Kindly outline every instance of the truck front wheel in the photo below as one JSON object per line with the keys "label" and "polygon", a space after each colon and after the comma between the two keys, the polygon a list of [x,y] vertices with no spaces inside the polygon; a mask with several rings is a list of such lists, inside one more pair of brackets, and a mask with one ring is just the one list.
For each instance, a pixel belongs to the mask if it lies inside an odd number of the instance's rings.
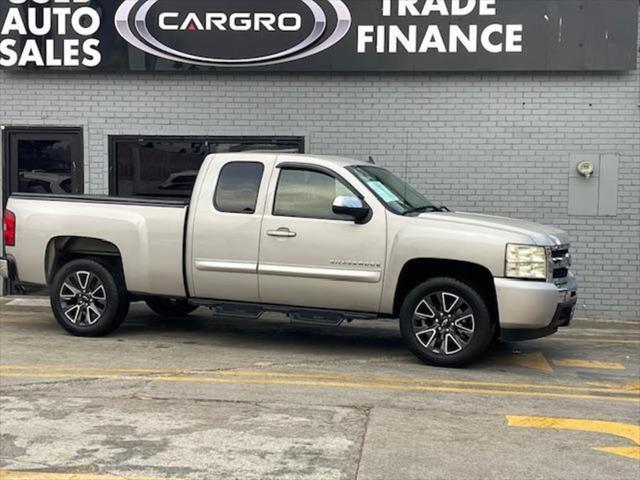
{"label": "truck front wheel", "polygon": [[463,282],[453,278],[440,277],[431,279],[419,285],[408,294],[403,303],[400,312],[400,326],[403,339],[411,351],[424,362],[432,365],[450,367],[459,367],[469,364],[486,352],[492,339],[493,327],[487,305],[477,290]]}
{"label": "truck front wheel", "polygon": [[77,259],[66,264],[55,274],[51,287],[51,304],[55,318],[65,330],[76,336],[95,337],[106,335],[121,325],[127,315],[129,307],[129,299],[121,273],[115,268],[97,259]]}

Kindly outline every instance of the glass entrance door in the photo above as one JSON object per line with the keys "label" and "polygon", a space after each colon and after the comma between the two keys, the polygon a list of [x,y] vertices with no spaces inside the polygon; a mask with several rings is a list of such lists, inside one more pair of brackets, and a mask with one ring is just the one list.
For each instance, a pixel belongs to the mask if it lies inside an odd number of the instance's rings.
{"label": "glass entrance door", "polygon": [[11,193],[62,194],[81,194],[83,190],[82,134],[80,129],[10,129],[7,133],[7,158],[5,158],[5,174],[7,179],[5,195],[5,201]]}

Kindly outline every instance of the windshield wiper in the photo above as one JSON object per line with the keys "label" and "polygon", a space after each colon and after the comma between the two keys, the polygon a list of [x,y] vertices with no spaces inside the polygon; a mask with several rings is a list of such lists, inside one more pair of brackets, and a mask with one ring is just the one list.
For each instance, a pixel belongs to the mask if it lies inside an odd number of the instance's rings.
{"label": "windshield wiper", "polygon": [[427,205],[423,206],[415,207],[409,209],[404,212],[403,211],[403,215],[411,214],[411,213],[434,212],[439,212],[450,211],[445,207],[439,207],[432,205]]}

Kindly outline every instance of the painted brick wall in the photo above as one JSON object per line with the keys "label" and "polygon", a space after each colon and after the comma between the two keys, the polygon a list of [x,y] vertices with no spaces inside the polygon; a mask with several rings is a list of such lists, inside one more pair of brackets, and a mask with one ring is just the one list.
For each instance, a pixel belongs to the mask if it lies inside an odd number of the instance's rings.
{"label": "painted brick wall", "polygon": [[[0,71],[0,125],[82,126],[84,130],[86,192],[107,193],[108,176],[107,155],[108,136],[121,134],[158,135],[303,135],[309,152],[366,158],[371,154],[378,163],[406,177],[430,198],[456,209],[518,217],[557,226],[571,232],[574,255],[574,270],[580,281],[579,315],[640,320],[640,72],[624,73],[584,74],[531,74],[325,75],[246,74],[202,75],[118,75],[11,73]],[[568,216],[568,180],[571,156],[583,153],[617,153],[620,159],[619,204],[616,217]]]}

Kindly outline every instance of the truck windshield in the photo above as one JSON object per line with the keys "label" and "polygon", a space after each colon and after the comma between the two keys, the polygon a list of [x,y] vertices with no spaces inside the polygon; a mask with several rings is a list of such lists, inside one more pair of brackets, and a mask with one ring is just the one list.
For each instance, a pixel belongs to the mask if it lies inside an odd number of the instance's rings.
{"label": "truck windshield", "polygon": [[348,168],[388,209],[397,214],[404,215],[429,211],[443,211],[443,209],[435,205],[403,180],[397,177],[387,170],[379,167],[358,165]]}

